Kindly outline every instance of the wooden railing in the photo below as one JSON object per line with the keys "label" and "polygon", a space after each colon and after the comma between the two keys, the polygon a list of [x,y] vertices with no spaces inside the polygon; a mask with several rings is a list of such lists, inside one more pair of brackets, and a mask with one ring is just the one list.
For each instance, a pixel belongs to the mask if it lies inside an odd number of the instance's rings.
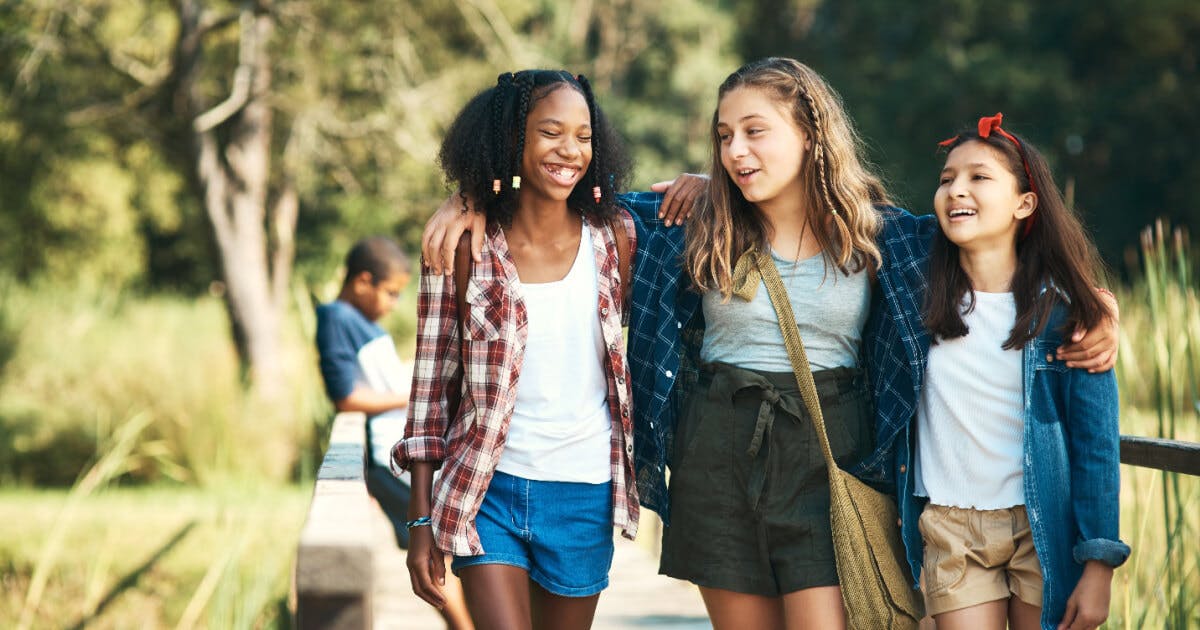
{"label": "wooden railing", "polygon": [[342,412],[335,417],[329,446],[317,475],[312,503],[299,541],[295,579],[297,598],[297,625],[303,630],[321,628],[364,629],[372,627],[372,593],[374,589],[374,567],[371,545],[370,503],[364,478],[365,436],[363,414]]}
{"label": "wooden railing", "polygon": [[[330,628],[359,630],[372,627],[372,599],[374,572],[371,544],[371,506],[364,479],[365,435],[363,414],[345,413],[335,416],[330,443],[317,475],[312,503],[300,539],[296,566],[297,622],[300,629]],[[1200,444],[1189,442],[1121,435],[1121,463],[1200,476]]]}
{"label": "wooden railing", "polygon": [[1184,441],[1121,435],[1120,454],[1121,463],[1196,476],[1200,476],[1200,443],[1186,442]]}

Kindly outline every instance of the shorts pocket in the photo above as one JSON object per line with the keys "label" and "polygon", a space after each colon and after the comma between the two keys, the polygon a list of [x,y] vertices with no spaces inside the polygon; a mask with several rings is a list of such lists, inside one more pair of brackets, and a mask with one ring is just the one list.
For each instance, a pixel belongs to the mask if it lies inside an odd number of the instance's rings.
{"label": "shorts pocket", "polygon": [[966,557],[964,551],[964,544],[953,527],[955,522],[945,510],[929,504],[922,513],[918,521],[918,528],[924,542],[924,555],[922,565],[925,595],[931,597],[945,592],[963,580],[966,567]]}
{"label": "shorts pocket", "polygon": [[671,455],[668,461],[671,469],[676,472],[683,467],[683,463],[691,457],[697,446],[698,439],[701,435],[705,418],[713,414],[704,412],[707,405],[701,404],[706,392],[705,388],[697,387],[689,395],[682,409],[676,437],[673,442]]}
{"label": "shorts pocket", "polygon": [[867,455],[872,444],[871,397],[864,391],[859,391],[832,404],[822,401],[823,414],[833,456],[839,465],[844,468],[851,467]]}

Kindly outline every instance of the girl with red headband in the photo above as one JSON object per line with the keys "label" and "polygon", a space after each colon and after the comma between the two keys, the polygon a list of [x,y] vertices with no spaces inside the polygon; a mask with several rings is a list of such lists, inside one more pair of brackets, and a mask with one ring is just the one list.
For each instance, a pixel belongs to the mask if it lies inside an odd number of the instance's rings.
{"label": "girl with red headband", "polygon": [[[889,490],[908,472],[910,424],[921,392],[919,367],[929,343],[920,318],[934,217],[916,217],[890,204],[885,188],[866,163],[858,136],[838,96],[819,74],[794,59],[772,58],[751,62],[729,76],[720,88],[711,129],[712,173],[686,231],[667,227],[692,211],[690,203],[671,209],[672,191],[664,197],[641,192],[617,196],[631,212],[637,232],[628,349],[635,416],[634,454],[640,501],[664,517],[662,572],[698,584],[714,628],[845,628],[847,623],[833,551],[826,466],[799,393],[769,292],[743,261],[772,259],[777,264],[809,355],[835,458],[860,478]],[[459,211],[464,202],[456,194],[425,227],[424,262],[437,270],[452,260],[463,229],[483,230],[481,215]],[[1068,341],[1091,343],[1047,350],[1059,361],[1083,361],[1087,369],[1111,370],[1116,343],[1115,325],[1107,319]]]}
{"label": "girl with red headband", "polygon": [[1112,372],[1094,373],[1067,366],[1052,354],[1074,327],[1094,327],[1108,315],[1106,307],[1093,289],[1099,260],[1077,217],[1065,204],[1040,153],[1027,142],[1001,128],[1002,114],[981,119],[977,128],[941,143],[949,149],[934,202],[940,233],[934,235],[923,318],[932,343],[925,357],[923,386],[915,421],[915,456],[903,486],[912,490],[909,501],[926,502],[923,510],[901,510],[905,516],[919,516],[916,528],[906,526],[910,558],[921,557],[927,611],[941,628],[1095,628],[1107,618],[1113,569],[1125,561],[1130,550],[1118,537],[1119,453],[1117,382]]}

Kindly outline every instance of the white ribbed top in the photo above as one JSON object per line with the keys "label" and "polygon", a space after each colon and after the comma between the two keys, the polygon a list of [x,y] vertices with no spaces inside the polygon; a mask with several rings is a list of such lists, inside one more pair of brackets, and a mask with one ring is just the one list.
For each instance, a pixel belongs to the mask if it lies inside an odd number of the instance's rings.
{"label": "white ribbed top", "polygon": [[1016,307],[1012,293],[975,293],[975,309],[963,316],[970,333],[961,338],[941,341],[930,348],[925,378],[917,414],[916,493],[937,505],[979,509],[1000,509],[1024,504],[1023,479],[1023,398],[1021,349],[1005,350],[1001,348],[1015,323]]}
{"label": "white ribbed top", "polygon": [[517,382],[515,407],[497,470],[526,479],[590,483],[602,483],[611,480],[611,454],[612,424],[608,404],[608,383],[605,370],[606,354],[600,323],[598,300],[598,273],[589,228],[584,223],[577,256],[570,270],[561,281],[522,285],[528,323],[528,336],[523,364]]}

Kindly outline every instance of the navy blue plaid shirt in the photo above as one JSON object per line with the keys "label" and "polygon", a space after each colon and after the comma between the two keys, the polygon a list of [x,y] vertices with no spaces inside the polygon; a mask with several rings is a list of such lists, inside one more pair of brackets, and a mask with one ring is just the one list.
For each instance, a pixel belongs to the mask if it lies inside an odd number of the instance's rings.
{"label": "navy blue plaid shirt", "polygon": [[[689,282],[682,268],[684,229],[664,227],[657,215],[663,195],[656,193],[630,193],[619,196],[619,201],[630,211],[637,231],[638,251],[633,271],[628,358],[633,387],[634,417],[634,460],[641,503],[668,521],[669,503],[665,475],[679,411],[697,377],[698,358],[704,327],[699,294],[688,289]],[[932,216],[917,217],[900,208],[882,207],[884,223],[878,241],[884,260],[864,334],[861,361],[871,378],[876,402],[876,449],[853,472],[868,481],[891,487],[895,472],[893,468],[895,437],[905,428],[915,410],[920,391],[920,374],[929,340],[920,319],[930,238],[937,226]]]}

